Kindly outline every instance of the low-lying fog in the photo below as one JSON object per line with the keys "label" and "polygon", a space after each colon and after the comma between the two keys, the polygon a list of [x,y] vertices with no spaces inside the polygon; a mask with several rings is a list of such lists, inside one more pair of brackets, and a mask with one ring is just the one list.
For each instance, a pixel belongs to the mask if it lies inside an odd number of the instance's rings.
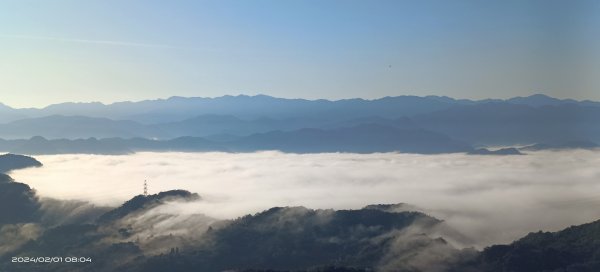
{"label": "low-lying fog", "polygon": [[404,202],[420,207],[431,215],[444,220],[461,232],[477,240],[479,246],[495,243],[507,243],[532,231],[542,230],[555,231],[571,225],[589,222],[600,218],[600,151],[575,150],[556,152],[537,152],[522,156],[474,156],[461,154],[441,155],[422,155],[389,153],[375,154],[288,154],[277,152],[266,152],[239,154],[219,153],[140,153],[128,156],[66,155],[36,156],[45,167],[16,171],[10,174],[17,180],[31,185],[42,196],[64,199],[78,199],[104,205],[118,205],[143,191],[143,180],[148,179],[149,193],[175,189],[185,189],[200,194],[204,201],[171,206],[178,213],[201,213],[218,218],[231,218],[277,206],[303,206],[314,208],[352,209],[371,204]]}

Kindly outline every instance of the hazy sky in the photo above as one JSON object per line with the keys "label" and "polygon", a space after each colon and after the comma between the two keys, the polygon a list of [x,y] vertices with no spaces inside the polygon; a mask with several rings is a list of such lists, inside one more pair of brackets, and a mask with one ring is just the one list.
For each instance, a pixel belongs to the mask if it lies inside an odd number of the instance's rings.
{"label": "hazy sky", "polygon": [[265,94],[282,97],[325,98],[335,99],[352,97],[375,98],[390,95],[445,95],[462,98],[501,98],[539,93],[560,97],[600,100],[600,78],[594,74],[600,69],[600,1],[513,0],[481,1],[471,0],[439,1],[327,0],[301,1],[258,0],[252,1],[178,1],[144,0],[53,1],[1,0],[0,5],[0,102],[17,107],[39,106],[66,101],[96,101],[107,102],[178,96],[220,96],[226,94]]}

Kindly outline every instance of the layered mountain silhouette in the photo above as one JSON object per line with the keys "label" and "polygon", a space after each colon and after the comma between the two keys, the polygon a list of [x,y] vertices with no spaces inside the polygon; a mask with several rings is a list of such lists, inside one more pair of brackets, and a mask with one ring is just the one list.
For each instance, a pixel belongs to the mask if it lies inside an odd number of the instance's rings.
{"label": "layered mountain silhouette", "polygon": [[148,124],[157,123],[175,122],[201,115],[231,115],[250,119],[265,118],[284,119],[302,117],[313,117],[319,119],[350,119],[363,116],[366,112],[387,118],[394,118],[445,109],[455,104],[472,103],[472,101],[456,100],[450,98],[406,96],[396,97],[387,97],[375,100],[349,99],[333,101],[325,100],[286,99],[272,97],[264,95],[250,96],[242,95],[238,96],[225,96],[214,98],[195,98],[173,97],[167,99],[149,100],[137,102],[120,102],[106,105],[99,103],[67,103],[51,105],[42,109],[13,109],[7,108],[6,110],[16,116],[26,116],[30,118],[54,115],[74,115],[115,119],[120,120],[130,120]]}
{"label": "layered mountain silhouette", "polygon": [[[182,216],[160,213],[160,207],[174,201],[198,201],[198,195],[183,190],[175,190],[148,196],[136,196],[120,207],[106,213],[93,223],[77,223],[49,227],[30,240],[20,244],[4,255],[0,250],[0,269],[11,271],[72,271],[73,267],[70,263],[49,264],[45,263],[31,263],[26,266],[8,261],[14,256],[88,256],[94,262],[77,264],[78,270],[93,271],[214,271],[261,269],[302,270],[323,267],[320,271],[369,271],[375,268],[384,267],[389,270],[402,271],[406,269],[424,271],[430,267],[460,264],[459,260],[475,258],[475,250],[458,250],[440,237],[434,236],[433,231],[442,221],[418,212],[401,211],[391,212],[369,208],[354,210],[315,210],[302,207],[277,207],[252,215],[247,215],[234,220],[217,220],[199,215]],[[424,264],[423,260],[433,256],[439,256],[441,261]]]}
{"label": "layered mountain silhouette", "polygon": [[[315,210],[302,207],[275,207],[253,215],[248,215],[232,220],[218,220],[199,215],[182,216],[162,213],[160,207],[176,201],[202,201],[196,194],[180,190],[169,191],[147,196],[136,196],[121,206],[105,213],[93,222],[72,223],[56,226],[45,226],[39,222],[45,211],[39,209],[39,201],[30,188],[20,184],[25,200],[1,197],[0,201],[11,201],[11,206],[21,209],[18,216],[0,208],[0,229],[12,228],[16,237],[34,224],[41,229],[33,236],[23,236],[24,242],[14,243],[8,252],[0,250],[0,269],[10,271],[73,271],[73,263],[32,263],[26,265],[10,262],[11,257],[52,256],[86,256],[94,261],[77,264],[77,270],[95,271],[342,271],[595,271],[600,268],[597,253],[600,249],[600,221],[573,227],[557,232],[534,232],[508,245],[494,245],[479,251],[472,249],[457,249],[436,231],[443,221],[413,210],[417,207],[406,204],[371,205],[357,210]],[[5,175],[0,177],[0,186],[17,183]]]}
{"label": "layered mountain silhouette", "polygon": [[[0,246],[0,271],[73,271],[73,263],[30,263],[26,266],[11,261],[12,257],[53,256],[85,256],[94,261],[77,264],[77,270],[96,271],[186,271],[194,270],[217,271],[232,269],[278,269],[289,270],[318,268],[322,271],[360,271],[381,266],[416,268],[422,267],[421,259],[434,254],[453,257],[433,265],[458,264],[458,260],[474,258],[474,250],[458,250],[440,237],[432,236],[442,221],[419,212],[381,209],[371,206],[356,210],[314,210],[301,207],[279,207],[233,220],[218,220],[198,214],[184,215],[169,212],[161,207],[202,200],[198,194],[182,190],[173,190],[151,195],[137,195],[119,207],[106,211],[101,207],[94,208],[82,202],[60,204],[58,200],[39,199],[34,189],[0,173],[0,237],[3,242]],[[39,162],[32,158],[18,155],[3,155],[0,160],[0,168],[11,170],[26,167],[39,166]],[[62,224],[48,224],[47,216],[60,216],[65,217]],[[97,216],[93,221],[81,213]],[[62,206],[58,211],[47,206]]]}
{"label": "layered mountain silhouette", "polygon": [[600,249],[600,220],[583,225],[570,227],[564,230],[556,232],[538,232],[532,233],[508,245],[497,245],[486,248],[476,260],[464,266],[464,269],[474,269],[474,271],[513,271],[517,272],[544,271],[556,272],[561,271],[600,271],[600,260],[598,256]]}
{"label": "layered mountain silhouette", "polygon": [[[180,252],[176,254],[161,255],[150,258],[135,271],[162,271],[166,269],[173,271],[188,271],[192,270],[219,271],[242,269],[272,269],[286,271],[304,270],[313,267],[337,265],[357,269],[371,269],[378,267],[389,266],[388,270],[404,271],[418,269],[423,270],[427,267],[419,267],[419,258],[438,250],[458,258],[470,256],[474,251],[461,251],[454,248],[442,239],[429,237],[426,233],[441,221],[417,212],[390,213],[372,209],[350,210],[313,210],[301,207],[278,207],[253,215],[249,215],[226,223],[224,227],[210,229],[206,234],[207,245],[198,246],[192,251]],[[411,233],[410,228],[419,230]],[[451,264],[454,260],[444,260]]]}
{"label": "layered mountain silhouette", "polygon": [[94,138],[73,140],[60,139],[52,140],[37,136],[27,140],[6,140],[0,141],[0,148],[14,153],[33,154],[58,154],[77,153],[100,154],[127,154],[139,151],[213,151],[248,152],[266,150],[278,150],[286,152],[305,153],[334,152],[355,152],[359,153],[386,152],[394,151],[399,152],[429,154],[442,153],[467,152],[472,149],[468,144],[454,140],[442,134],[420,129],[405,129],[397,127],[374,124],[362,124],[352,127],[337,128],[328,130],[308,128],[290,131],[275,131],[220,141],[210,140],[199,137],[181,137],[169,140],[152,140],[143,138],[123,139],[119,138],[99,139]]}
{"label": "layered mountain silhouette", "polygon": [[29,138],[33,136],[42,136],[46,138],[57,139],[64,138],[73,139],[95,137],[99,138],[120,137],[129,137],[163,138],[167,135],[161,133],[160,130],[131,121],[124,121],[101,118],[81,116],[69,116],[53,115],[44,117],[36,118],[23,119],[4,124],[0,124],[0,129],[2,138],[9,139],[16,139]]}
{"label": "layered mountain silhouette", "polygon": [[510,145],[545,142],[557,142],[586,139],[590,141],[598,141],[600,137],[600,107],[586,106],[581,106],[574,104],[564,104],[553,106],[534,107],[530,106],[491,102],[491,103],[461,106],[421,115],[414,117],[415,122],[427,129],[445,134],[456,139],[463,140],[472,144],[491,145]]}
{"label": "layered mountain silhouette", "polygon": [[286,152],[308,153],[321,152],[351,152],[364,153],[393,151],[411,153],[443,153],[462,152],[470,150],[469,145],[452,139],[439,133],[418,129],[405,129],[375,124],[363,124],[353,127],[328,130],[314,129],[303,129],[290,132],[284,132],[278,131],[254,135],[240,139],[231,143],[232,148],[236,151],[279,150]]}
{"label": "layered mountain silhouette", "polygon": [[[468,152],[474,147],[489,146],[519,146],[549,143],[559,146],[574,142],[600,142],[600,102],[563,100],[541,95],[518,97],[505,100],[492,99],[476,101],[433,96],[421,97],[411,96],[389,97],[374,100],[352,99],[334,101],[322,100],[284,99],[260,95],[256,96],[227,96],[215,98],[192,98],[174,97],[167,99],[136,102],[123,102],[106,105],[99,103],[68,103],[52,105],[42,109],[15,109],[5,106],[0,107],[0,140],[0,150],[30,154],[86,153],[105,154],[126,154],[140,150],[225,151],[249,151],[269,149],[298,152],[387,152],[391,151],[423,153]],[[470,146],[466,149],[459,142]]]}

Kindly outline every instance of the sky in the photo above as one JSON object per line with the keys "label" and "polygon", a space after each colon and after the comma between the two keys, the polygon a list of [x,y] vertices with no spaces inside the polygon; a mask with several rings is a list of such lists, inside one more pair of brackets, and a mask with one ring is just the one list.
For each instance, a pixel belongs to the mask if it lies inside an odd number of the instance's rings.
{"label": "sky", "polygon": [[402,95],[444,95],[459,98],[504,98],[542,93],[561,98],[600,100],[600,78],[594,73],[600,70],[600,2],[591,0],[509,0],[487,1],[465,0],[405,0],[290,0],[216,1],[106,0],[77,1],[73,0],[0,0],[0,102],[15,107],[39,107],[66,101],[82,102],[99,101],[104,103],[183,96],[215,97],[230,94],[265,94],[284,98],[335,99],[361,97],[366,99]]}

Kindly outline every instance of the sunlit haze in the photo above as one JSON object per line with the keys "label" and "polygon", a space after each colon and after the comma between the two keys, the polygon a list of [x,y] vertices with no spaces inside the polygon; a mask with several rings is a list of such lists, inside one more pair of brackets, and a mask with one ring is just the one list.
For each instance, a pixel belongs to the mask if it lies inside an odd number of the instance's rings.
{"label": "sunlit haze", "polygon": [[368,98],[403,95],[444,95],[459,98],[504,98],[542,93],[561,98],[600,100],[599,79],[593,72],[600,70],[600,36],[595,32],[600,26],[600,3],[596,1],[541,1],[447,1],[437,0],[415,1],[346,1],[338,0],[316,1],[120,1],[26,1],[8,0],[0,4],[0,102],[15,107],[39,107],[62,102],[109,102],[187,96],[214,97],[229,94],[264,94],[286,98],[333,99],[361,97]]}

